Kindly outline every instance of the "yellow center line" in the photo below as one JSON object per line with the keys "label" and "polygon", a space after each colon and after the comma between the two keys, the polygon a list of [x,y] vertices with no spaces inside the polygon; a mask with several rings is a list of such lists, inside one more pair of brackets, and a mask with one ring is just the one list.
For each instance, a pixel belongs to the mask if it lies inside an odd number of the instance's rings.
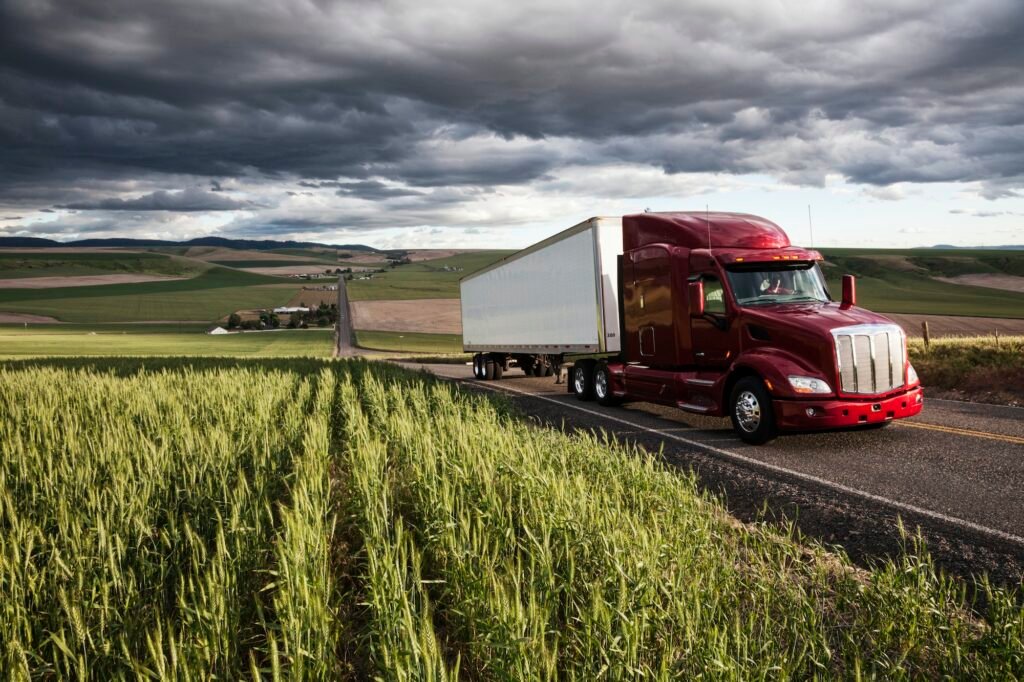
{"label": "yellow center line", "polygon": [[895,423],[900,426],[937,431],[959,435],[990,439],[1015,444],[1024,444],[1024,437],[1013,436],[956,427],[945,426],[925,423],[901,421]]}

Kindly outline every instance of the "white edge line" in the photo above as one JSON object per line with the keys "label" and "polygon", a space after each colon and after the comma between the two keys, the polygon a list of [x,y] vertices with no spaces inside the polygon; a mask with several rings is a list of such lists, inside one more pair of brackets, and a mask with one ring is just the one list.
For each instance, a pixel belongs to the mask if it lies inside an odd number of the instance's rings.
{"label": "white edge line", "polygon": [[749,466],[787,475],[804,481],[883,504],[908,512],[998,538],[1005,541],[1024,546],[1024,537],[1019,536],[962,519],[887,498],[815,476],[765,462],[717,447],[652,428],[611,415],[548,397],[513,388],[473,382],[468,379],[452,378],[457,381],[499,392],[506,391],[549,402],[583,412],[593,416],[627,425],[667,439],[675,440],[743,463]]}

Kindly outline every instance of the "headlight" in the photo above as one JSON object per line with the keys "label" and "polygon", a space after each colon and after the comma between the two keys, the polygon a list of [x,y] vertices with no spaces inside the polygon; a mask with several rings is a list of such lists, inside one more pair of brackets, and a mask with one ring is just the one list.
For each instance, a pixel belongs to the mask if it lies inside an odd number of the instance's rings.
{"label": "headlight", "polygon": [[797,376],[789,376],[788,379],[790,385],[795,392],[805,394],[827,394],[832,392],[831,388],[825,381],[813,377]]}
{"label": "headlight", "polygon": [[919,382],[919,378],[917,373],[915,369],[912,365],[908,363],[907,376],[907,380],[910,385],[914,384]]}

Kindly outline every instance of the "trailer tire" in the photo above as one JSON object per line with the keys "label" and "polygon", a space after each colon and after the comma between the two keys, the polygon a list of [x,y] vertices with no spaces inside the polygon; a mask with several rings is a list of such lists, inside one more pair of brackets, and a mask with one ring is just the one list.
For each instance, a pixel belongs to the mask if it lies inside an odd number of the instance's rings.
{"label": "trailer tire", "polygon": [[485,379],[484,372],[484,357],[479,353],[473,356],[473,374],[476,379],[481,380]]}
{"label": "trailer tire", "polygon": [[748,444],[760,445],[774,439],[778,433],[771,397],[762,381],[758,377],[749,376],[738,380],[730,395],[730,415],[734,429],[739,437]]}
{"label": "trailer tire", "polygon": [[607,364],[603,362],[600,362],[595,365],[593,376],[594,395],[598,403],[603,406],[615,406],[621,403],[621,400],[612,394],[611,385],[612,379]]}
{"label": "trailer tire", "polygon": [[546,360],[543,367],[543,377],[549,377],[554,374],[554,370],[552,364],[550,360]]}
{"label": "trailer tire", "polygon": [[582,360],[577,362],[573,365],[571,380],[573,387],[573,391],[578,399],[582,401],[590,401],[594,399],[594,379],[593,369],[594,361],[590,360]]}
{"label": "trailer tire", "polygon": [[487,358],[484,361],[484,375],[482,378],[485,380],[493,380],[495,377],[495,372],[496,364],[493,359]]}
{"label": "trailer tire", "polygon": [[540,377],[544,376],[544,368],[546,363],[542,356],[537,356],[534,361],[532,375],[535,377]]}
{"label": "trailer tire", "polygon": [[503,377],[504,368],[503,363],[498,361],[494,361],[493,380],[499,380]]}
{"label": "trailer tire", "polygon": [[520,367],[523,371],[526,376],[532,376],[534,370],[535,362],[536,361],[532,358],[528,359],[520,359],[519,364]]}

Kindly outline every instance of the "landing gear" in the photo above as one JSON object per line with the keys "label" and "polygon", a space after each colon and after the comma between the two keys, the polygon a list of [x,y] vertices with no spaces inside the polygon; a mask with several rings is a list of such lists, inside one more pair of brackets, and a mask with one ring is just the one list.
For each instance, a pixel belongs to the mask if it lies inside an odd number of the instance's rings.
{"label": "landing gear", "polygon": [[778,434],[771,398],[762,381],[755,377],[746,377],[737,382],[732,391],[730,399],[730,415],[734,429],[744,442],[757,445],[765,443],[775,438]]}

